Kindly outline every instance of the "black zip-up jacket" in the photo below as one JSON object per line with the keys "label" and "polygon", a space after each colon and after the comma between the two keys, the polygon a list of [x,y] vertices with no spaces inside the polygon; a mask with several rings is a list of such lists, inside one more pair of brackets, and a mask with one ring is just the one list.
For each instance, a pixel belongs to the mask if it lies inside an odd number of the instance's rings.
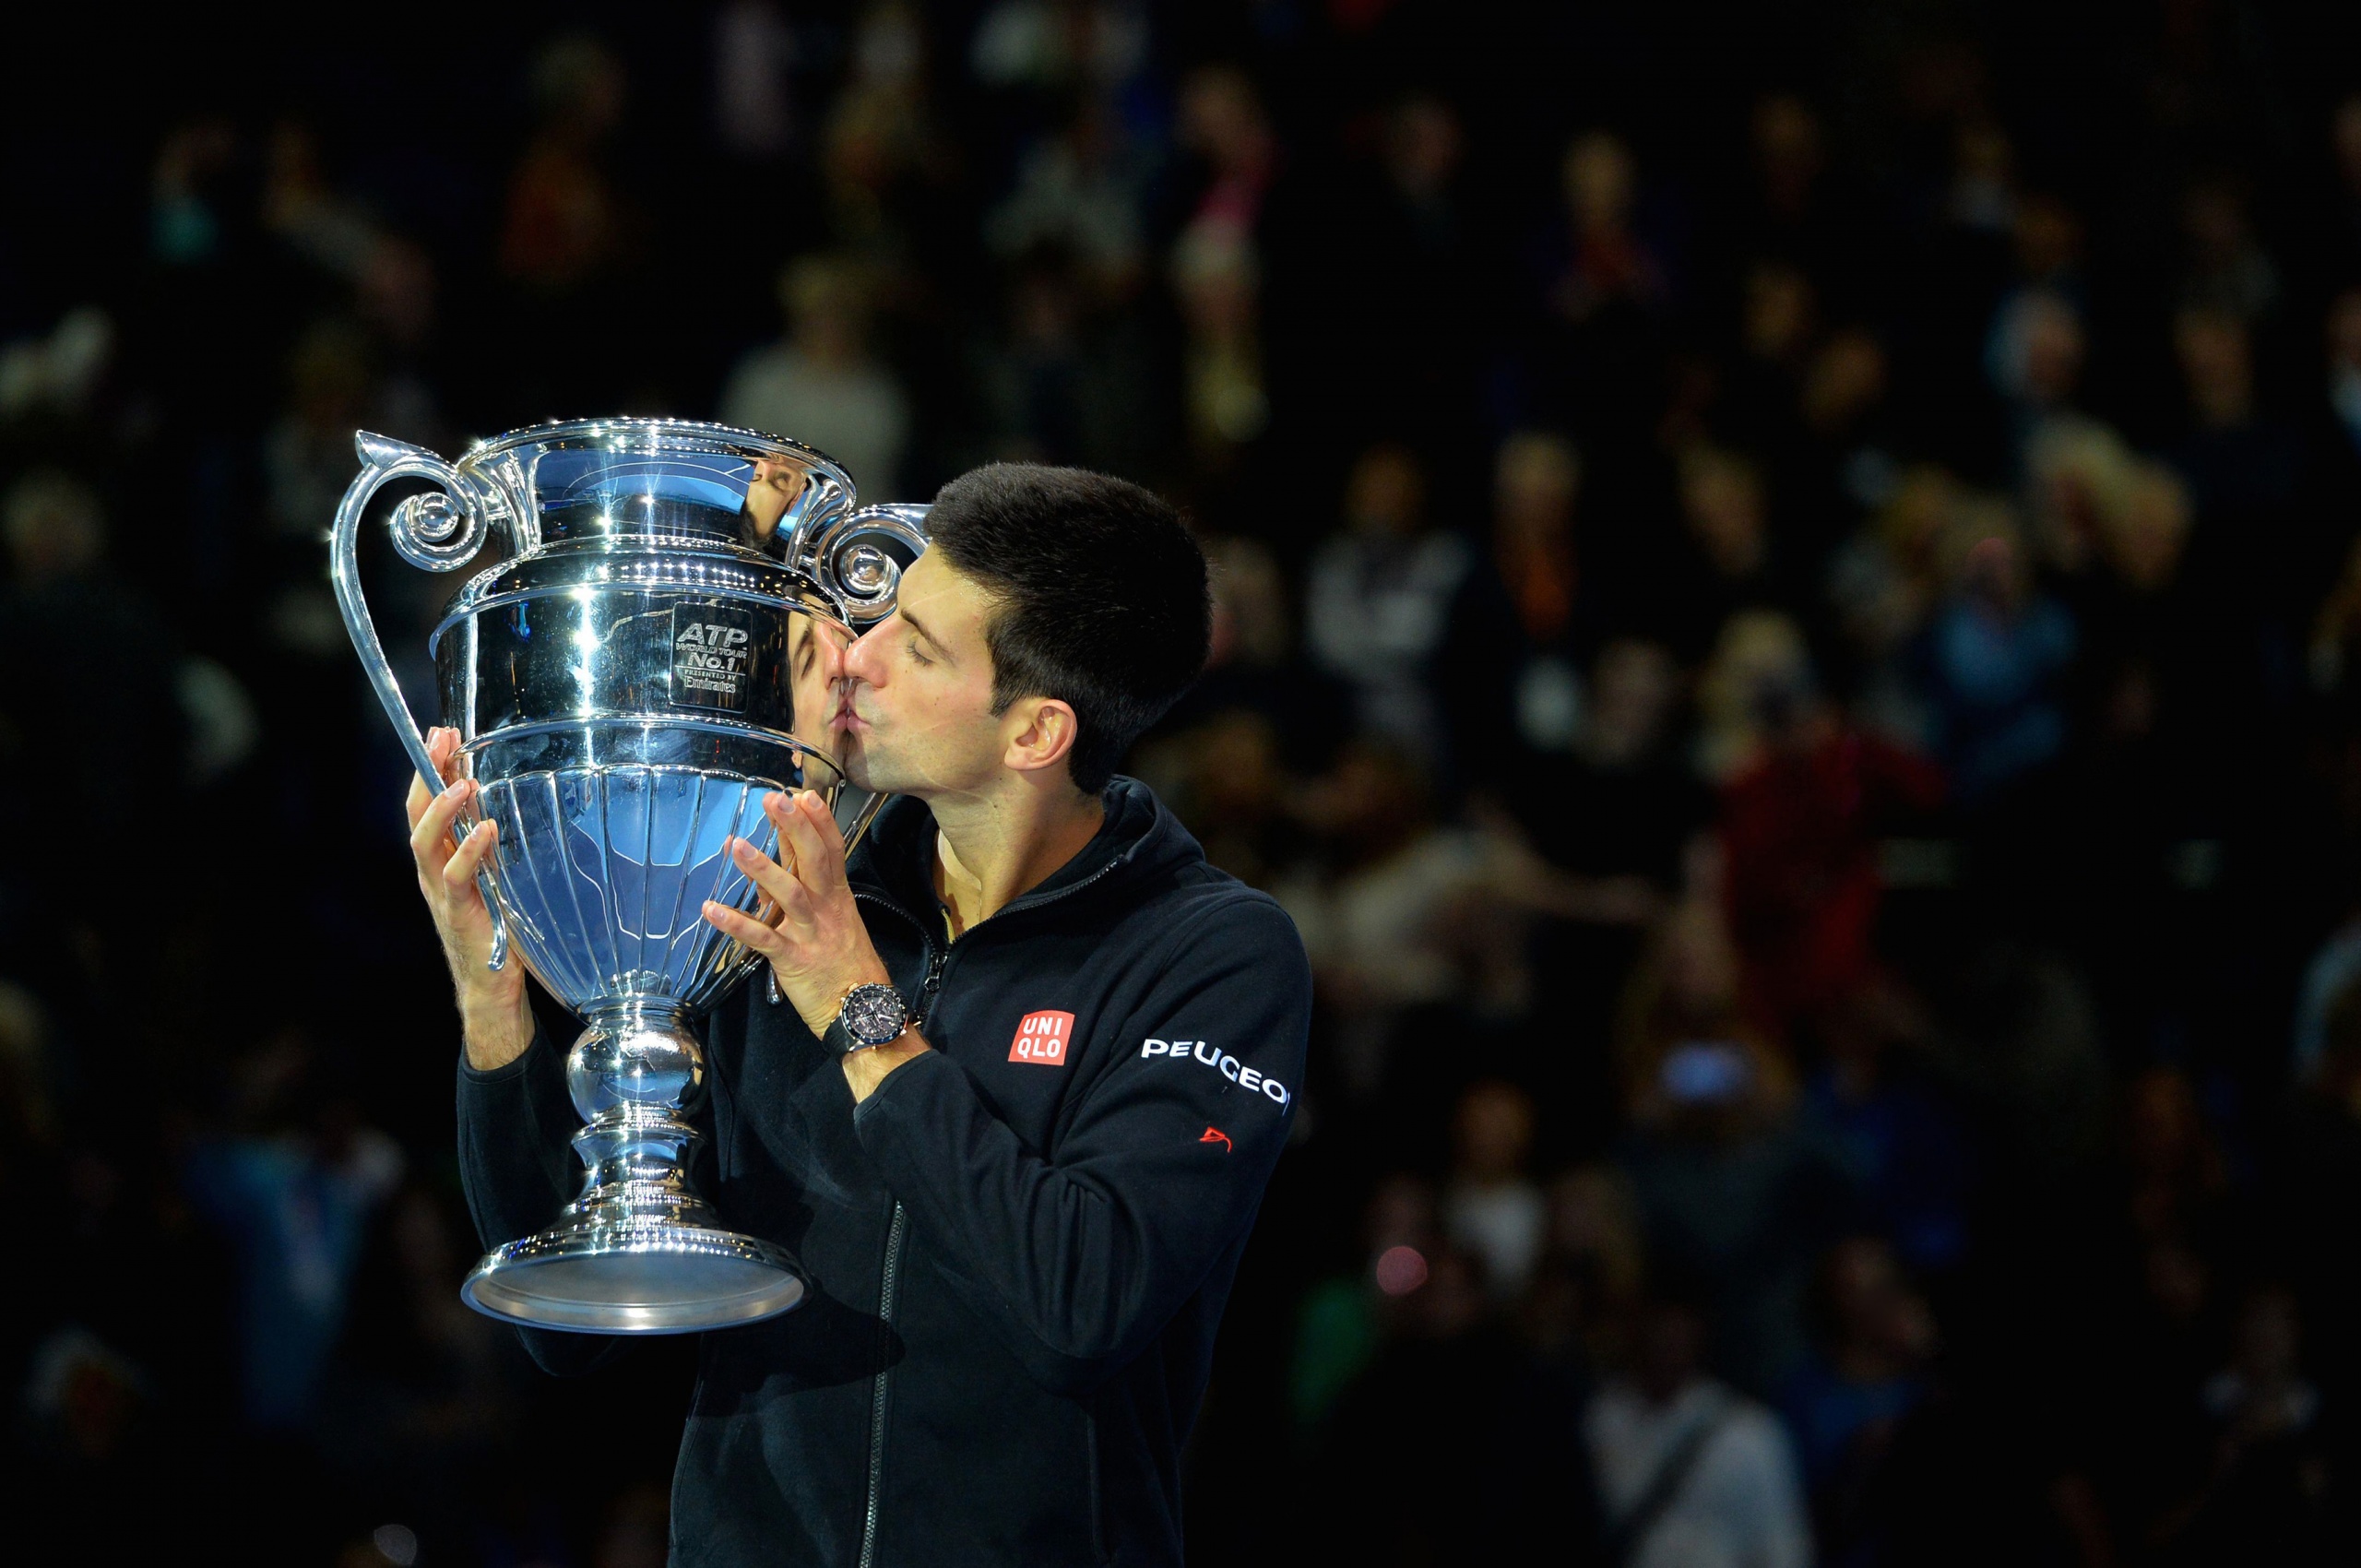
{"label": "black zip-up jacket", "polygon": [[[1300,1087],[1311,982],[1299,935],[1277,904],[1218,871],[1144,785],[1118,778],[1106,792],[1106,824],[1082,852],[1040,886],[948,944],[931,883],[936,835],[928,807],[908,797],[891,802],[848,867],[871,937],[933,1048],[896,1070],[857,1111],[837,1062],[758,978],[718,1006],[704,1027],[711,1090],[696,1179],[727,1224],[788,1246],[807,1273],[803,1304],[766,1323],[706,1334],[674,1484],[672,1561],[676,1565],[809,1563],[843,1567],[1180,1563],[1180,1455],[1207,1379],[1216,1328]],[[544,1035],[507,1067],[459,1073],[459,1147],[469,1207],[487,1247],[543,1229],[581,1184],[560,1047]],[[551,1372],[587,1371],[614,1345],[599,1336],[527,1330],[528,1348]]]}

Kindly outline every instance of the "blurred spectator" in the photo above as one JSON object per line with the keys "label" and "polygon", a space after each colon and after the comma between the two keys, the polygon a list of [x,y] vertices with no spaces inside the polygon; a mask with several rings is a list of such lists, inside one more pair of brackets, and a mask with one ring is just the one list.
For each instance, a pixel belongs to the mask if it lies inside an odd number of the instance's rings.
{"label": "blurred spectator", "polygon": [[2011,232],[2014,281],[1994,315],[1993,331],[2005,331],[2018,307],[2041,295],[2061,298],[2079,306],[2084,303],[2084,228],[2081,213],[2055,193],[2031,193],[2018,205]]}
{"label": "blurred spectator", "polygon": [[737,365],[720,397],[720,415],[727,422],[805,442],[835,457],[850,472],[864,502],[900,499],[902,469],[911,420],[909,401],[891,371],[871,352],[867,340],[873,281],[851,257],[813,255],[793,261],[780,273],[778,295],[790,329],[786,340],[748,353]]}
{"label": "blurred spectator", "polygon": [[1802,1352],[1802,1296],[1810,1262],[1849,1206],[1845,1171],[1835,1156],[1797,1115],[1792,1071],[1782,1052],[1741,1012],[1739,956],[1720,911],[1709,898],[1692,895],[1667,916],[1633,977],[1623,1003],[1619,1046],[1631,1129],[1619,1146],[1618,1161],[1635,1196],[1652,1260],[1710,1290],[1715,1365],[1744,1388],[1775,1390]]}
{"label": "blurred spectator", "polygon": [[629,242],[622,200],[603,163],[605,148],[621,122],[627,89],[624,68],[604,43],[579,34],[549,44],[535,64],[532,82],[541,123],[512,177],[500,246],[502,268],[511,278],[537,291],[561,295],[576,289],[619,260]]}
{"label": "blurred spectator", "polygon": [[2263,1286],[2249,1293],[2237,1317],[2228,1364],[2203,1384],[2201,1398],[2212,1451],[2197,1491],[2160,1524],[2157,1533],[2171,1549],[2201,1558],[2262,1552],[2284,1561],[2300,1561],[2322,1552],[2330,1461],[2321,1431],[2322,1395],[2302,1373],[2300,1309],[2284,1288]]}
{"label": "blurred spectator", "polygon": [[1699,774],[1717,787],[1758,764],[1774,721],[1785,722],[1808,695],[1812,681],[1809,651],[1793,619],[1770,610],[1754,610],[1732,615],[1719,625],[1719,636],[1698,679],[1698,724],[1693,756]]}
{"label": "blurred spectator", "polygon": [[2264,421],[2259,407],[2251,335],[2245,321],[2226,312],[2189,308],[2175,320],[2175,348],[2184,379],[2191,435],[2178,460],[2205,512],[2250,540],[2248,550],[2260,544],[2259,535],[2280,522],[2273,514],[2291,501],[2301,457],[2284,428]]}
{"label": "blurred spectator", "polygon": [[1230,479],[1245,450],[1263,435],[1272,418],[1263,321],[1264,273],[1258,244],[1264,198],[1278,169],[1278,146],[1259,98],[1243,74],[1228,66],[1208,66],[1196,71],[1182,84],[1178,105],[1178,140],[1201,164],[1202,184],[1171,247],[1170,270],[1185,338],[1183,370],[1186,420],[1191,449],[1215,480]]}
{"label": "blurred spectator", "polygon": [[627,1489],[615,1498],[592,1549],[591,1568],[663,1568],[670,1559],[670,1503],[665,1489],[643,1483]]}
{"label": "blurred spectator", "polygon": [[[277,533],[303,540],[307,569],[323,530],[331,524],[354,470],[353,431],[376,425],[374,369],[366,339],[349,323],[325,319],[314,325],[300,340],[288,366],[289,396],[286,410],[265,438],[264,465],[269,518]],[[341,640],[341,626],[326,627]]]}
{"label": "blurred spectator", "polygon": [[2361,980],[2361,909],[2351,911],[2313,954],[2306,967],[2297,996],[2297,1011],[2289,1056],[2290,1080],[2300,1088],[2317,1081],[2325,1065],[2330,1046],[2330,1021],[2348,992]]}
{"label": "blurred spectator", "polygon": [[[1321,667],[1355,687],[1359,724],[1370,732],[1422,748],[1450,731],[1436,679],[1457,597],[1469,577],[1474,557],[1463,539],[1430,524],[1425,473],[1415,457],[1403,447],[1381,445],[1363,453],[1352,469],[1344,497],[1345,529],[1326,540],[1312,562],[1306,591],[1305,636],[1308,650]],[[1437,776],[1449,777],[1453,759],[1436,755],[1427,765]]]}
{"label": "blurred spectator", "polygon": [[1707,1334],[1703,1313],[1691,1301],[1659,1290],[1641,1311],[1631,1372],[1609,1383],[1591,1401],[1582,1423],[1606,1523],[1606,1560],[1647,1568],[1678,1568],[1706,1562],[1758,1568],[1800,1568],[1813,1559],[1808,1515],[1789,1442],[1771,1412],[1704,1373],[1703,1357]]}
{"label": "blurred spectator", "polygon": [[798,141],[800,106],[792,73],[803,61],[796,29],[773,0],[733,0],[720,8],[714,20],[714,114],[717,136],[726,148],[748,160],[773,160],[789,152]]}
{"label": "blurred spectator", "polygon": [[1536,336],[1536,398],[1545,412],[1567,419],[1584,440],[1631,438],[1653,425],[1659,400],[1661,313],[1672,303],[1673,282],[1665,258],[1638,227],[1639,168],[1629,144],[1611,133],[1591,130],[1573,138],[1559,164],[1561,213],[1538,244],[1536,297],[1541,325]]}
{"label": "blurred spectator", "polygon": [[[53,469],[25,473],[0,494],[0,522],[11,573],[0,595],[0,665],[19,674],[0,689],[0,747],[12,754],[0,795],[18,821],[45,820],[51,831],[30,837],[20,850],[25,885],[43,904],[43,929],[20,934],[42,943],[54,940],[53,925],[107,909],[117,920],[125,913],[104,888],[120,887],[141,849],[125,839],[125,825],[138,819],[158,778],[178,783],[187,756],[188,731],[165,624],[108,568],[108,522],[96,491],[76,477]],[[129,770],[113,761],[124,735],[137,736],[143,765]],[[47,759],[65,773],[67,786],[31,789],[48,772],[36,759]]]}
{"label": "blurred spectator", "polygon": [[984,234],[994,250],[1005,257],[1015,257],[1038,245],[1054,244],[1073,253],[1096,291],[1107,298],[1121,298],[1136,284],[1143,262],[1142,205],[1144,174],[1112,110],[1099,99],[1085,99],[1063,127],[1037,144],[1023,160],[1013,192],[986,220]]}
{"label": "blurred spectator", "polygon": [[1922,1277],[1949,1275],[1968,1259],[1972,1166],[1968,1129],[1942,1091],[1941,1080],[1922,1066],[1928,1025],[1916,1002],[1889,978],[1874,976],[1837,998],[1813,1020],[1824,1057],[1804,1084],[1806,1113],[1844,1157],[1866,1212],[1904,1264]]}
{"label": "blurred spectator", "polygon": [[1743,214],[1742,242],[1751,254],[1791,260],[1821,287],[1851,285],[1848,225],[1829,166],[1828,140],[1820,115],[1805,99],[1791,92],[1772,92],[1756,101],[1750,124],[1752,188]]}
{"label": "blurred spectator", "polygon": [[1631,1311],[1638,1298],[1643,1267],[1639,1225],[1627,1187],[1611,1167],[1594,1165],[1565,1171],[1549,1182],[1543,1249],[1520,1313],[1526,1339],[1542,1363],[1587,1382],[1598,1367],[1616,1363],[1623,1356]]}
{"label": "blurred spectator", "polygon": [[1556,866],[1579,874],[1599,877],[1639,877],[1667,890],[1678,880],[1682,849],[1710,815],[1711,800],[1679,751],[1683,693],[1679,667],[1660,643],[1619,637],[1603,646],[1579,695],[1579,722],[1569,755],[1532,757],[1509,782],[1509,798],[1536,849]]}
{"label": "blurred spectator", "polygon": [[1937,806],[1943,782],[1925,761],[1851,726],[1822,695],[1791,629],[1781,659],[1758,665],[1740,697],[1754,726],[1754,744],[1730,767],[1722,788],[1720,824],[1731,926],[1745,958],[1750,1004],[1779,1028],[1855,992],[1872,972],[1871,938],[1881,884],[1877,859],[1879,839]]}
{"label": "blurred spectator", "polygon": [[1714,636],[1741,612],[1786,608],[1797,600],[1788,578],[1789,563],[1776,557],[1762,474],[1757,465],[1735,451],[1700,445],[1682,452],[1678,463],[1677,492],[1688,544],[1685,576],[1664,584],[1666,629],[1676,651],[1690,659],[1701,656],[1712,646]]}
{"label": "blurred spectator", "polygon": [[993,456],[1138,472],[1152,461],[1155,441],[1151,385],[1146,371],[1149,350],[1135,315],[1093,299],[1073,252],[1046,243],[1021,256],[1011,269],[1003,326],[979,344],[976,359]]}
{"label": "blurred spectator", "polygon": [[2021,476],[2028,466],[2035,445],[2060,429],[2074,430],[2087,422],[2073,408],[2081,386],[2087,344],[2082,312],[2068,297],[2049,288],[2026,291],[1996,323],[1987,350],[1987,369],[2004,406],[2009,427],[2008,446],[2011,476]]}
{"label": "blurred spectator", "polygon": [[1496,1298],[1506,1300],[1521,1295],[1530,1279],[1544,1241],[1546,1217],[1544,1199],[1528,1169],[1534,1134],[1534,1107],[1529,1094],[1498,1079],[1476,1083],[1462,1096],[1453,1119],[1453,1163],[1444,1196],[1445,1229],[1449,1239],[1482,1262],[1486,1285]]}
{"label": "blurred spectator", "polygon": [[1838,1242],[1822,1257],[1815,1282],[1818,1346],[1787,1387],[1782,1402],[1814,1509],[1821,1550],[1831,1561],[1845,1561],[1863,1530],[1862,1515],[1878,1471],[1901,1423],[1927,1394],[1923,1374],[1935,1346],[1935,1325],[1926,1301],[1909,1286],[1887,1246],[1876,1238],[1856,1237]]}
{"label": "blurred spectator", "polygon": [[2340,264],[2349,274],[2361,260],[2361,92],[2349,92],[2340,99],[2329,119],[2329,139],[2337,189],[2331,197],[2327,241],[2333,265]]}
{"label": "blurred spectator", "polygon": [[222,244],[224,214],[221,188],[239,150],[236,130],[222,117],[207,115],[182,124],[165,136],[154,161],[149,195],[148,244],[154,257],[168,266],[196,266],[213,258]]}
{"label": "blurred spectator", "polygon": [[274,127],[269,142],[260,214],[265,227],[315,268],[350,282],[362,277],[384,239],[376,223],[361,204],[335,191],[326,180],[316,137],[308,126],[290,120]]}
{"label": "blurred spectator", "polygon": [[14,981],[0,980],[0,1174],[30,1180],[33,1167],[53,1157],[60,1132],[60,1110],[56,1093],[54,1051],[42,1004],[32,992]]}
{"label": "blurred spectator", "polygon": [[1288,1371],[1290,1408],[1299,1431],[1311,1432],[1321,1425],[1339,1396],[1368,1365],[1378,1347],[1382,1316],[1427,1282],[1433,1259],[1441,1255],[1441,1231],[1435,1194],[1430,1184],[1412,1175],[1397,1173],[1381,1181],[1367,1204],[1362,1228],[1367,1263],[1359,1270],[1322,1282],[1308,1294],[1299,1312],[1293,1357]]}
{"label": "blurred spectator", "polygon": [[2361,447],[2361,288],[2342,291],[2331,305],[2328,319],[2329,400],[2343,434],[2354,445]]}
{"label": "blurred spectator", "polygon": [[1654,304],[1662,299],[1668,287],[1660,264],[1632,229],[1638,172],[1629,148],[1617,136],[1593,131],[1572,140],[1565,153],[1560,175],[1567,215],[1567,255],[1562,272],[1552,281],[1547,300],[1551,309],[1570,322],[1583,324],[1615,303]]}
{"label": "blurred spectator", "polygon": [[1726,420],[1739,443],[1756,451],[1775,452],[1798,441],[1798,396],[1804,369],[1821,328],[1818,293],[1803,269],[1785,262],[1765,260],[1755,263],[1742,279],[1738,341],[1740,355],[1731,377]]}
{"label": "blurred spectator", "polygon": [[2244,196],[2232,179],[2215,174],[2194,181],[2181,196],[2179,220],[2186,249],[2181,293],[2183,303],[2251,323],[2267,315],[2277,302],[2280,289],[2276,268],[2253,231]]}
{"label": "blurred spectator", "polygon": [[22,1390],[12,1413],[14,1481],[29,1506],[12,1536],[21,1550],[42,1552],[48,1561],[136,1561],[170,1551],[192,1523],[193,1490],[178,1478],[188,1468],[185,1454],[174,1455],[160,1418],[158,1389],[149,1373],[87,1327],[77,1324],[58,1328],[30,1347]]}
{"label": "blurred spectator", "polygon": [[1574,524],[1583,469],[1578,455],[1563,437],[1546,432],[1518,432],[1501,443],[1495,462],[1494,565],[1509,594],[1525,646],[1523,661],[1513,681],[1515,738],[1532,753],[1571,752],[1583,724],[1584,706],[1580,660],[1593,632]]}
{"label": "blurred spectator", "polygon": [[1834,611],[1844,668],[1849,671],[1854,710],[1868,729],[1905,742],[1924,743],[1929,720],[1915,685],[1910,656],[1944,588],[1948,558],[1962,550],[1948,535],[1973,525],[1973,510],[1952,473],[1936,465],[1918,465],[1901,474],[1876,512],[1833,555],[1828,572],[1828,598]]}
{"label": "blurred spectator", "polygon": [[[1585,1489],[1566,1484],[1580,1469],[1571,1441],[1575,1413],[1559,1384],[1535,1376],[1520,1348],[1489,1312],[1479,1263],[1446,1245],[1429,1257],[1399,1245],[1379,1254],[1373,1273],[1381,1302],[1381,1330],[1373,1354],[1336,1403],[1309,1474],[1308,1499],[1319,1522],[1309,1540],[1358,1561],[1415,1562],[1504,1552],[1537,1539],[1559,1540],[1576,1552],[1591,1528]],[[1459,1432],[1458,1443],[1436,1446],[1433,1432]]]}
{"label": "blurred spectator", "polygon": [[1971,808],[1983,804],[2055,759],[2067,742],[2067,720],[2058,688],[2078,644],[2077,629],[2064,607],[2039,592],[2020,536],[2002,516],[1983,521],[1980,537],[1964,549],[1953,572],[1951,588],[1930,622],[1921,654],[1932,752],[1943,766],[1953,798]]}
{"label": "blurred spectator", "polygon": [[1260,275],[1248,233],[1235,223],[1200,220],[1184,230],[1173,251],[1173,282],[1187,339],[1185,353],[1186,403],[1192,450],[1212,474],[1226,477],[1239,461],[1240,452],[1263,434],[1271,420],[1260,337]]}
{"label": "blurred spectator", "polygon": [[1275,889],[1300,930],[1324,999],[1339,1018],[1335,1048],[1347,1090],[1365,1097],[1382,1086],[1394,1033],[1407,1013],[1421,1007],[1465,1005],[1499,1018],[1526,1005],[1531,978],[1522,963],[1522,899],[1543,897],[1549,879],[1513,841],[1482,828],[1443,826],[1416,752],[1391,742],[1363,742],[1348,750],[1306,802],[1308,819],[1331,845],[1331,875],[1297,875]]}
{"label": "blurred spectator", "polygon": [[291,1028],[248,1054],[242,1063],[244,1130],[199,1146],[191,1155],[185,1178],[190,1196],[229,1237],[238,1252],[242,1289],[240,1309],[241,1385],[245,1420],[259,1430],[300,1432],[314,1420],[322,1375],[342,1328],[350,1285],[370,1217],[397,1184],[404,1163],[400,1149],[387,1135],[360,1122],[350,1102],[327,1097],[303,1104],[313,1066],[309,1042]]}
{"label": "blurred spectator", "polygon": [[977,77],[990,85],[1103,93],[1117,88],[1142,66],[1146,48],[1145,17],[1138,7],[1110,0],[1081,0],[1074,4],[1051,0],[1001,0],[987,9],[975,35],[971,63]]}
{"label": "blurred spectator", "polygon": [[624,286],[644,255],[645,213],[619,176],[617,148],[629,83],[623,64],[606,44],[586,34],[570,34],[546,44],[533,63],[529,77],[539,124],[508,178],[497,250],[500,273],[510,286],[500,325],[511,338],[508,366],[516,398],[535,418],[564,417],[587,396],[596,404],[645,396],[652,365],[618,363],[608,347],[611,333],[635,331],[646,318],[644,302]]}
{"label": "blurred spectator", "polygon": [[1204,184],[1187,219],[1188,226],[1222,225],[1242,238],[1256,232],[1263,203],[1277,170],[1279,148],[1260,97],[1245,73],[1230,65],[1208,65],[1194,71],[1182,84],[1178,102],[1179,140],[1204,162]]}
{"label": "blurred spectator", "polygon": [[66,312],[45,336],[19,339],[0,350],[0,424],[14,423],[51,412],[71,420],[86,412],[109,367],[116,339],[116,326],[106,311],[94,305],[85,305]]}
{"label": "blurred spectator", "polygon": [[1375,168],[1340,182],[1327,243],[1334,256],[1326,282],[1329,343],[1343,404],[1335,416],[1347,428],[1414,432],[1431,450],[1457,452],[1473,445],[1481,326],[1489,315],[1478,246],[1459,175],[1469,141],[1458,113],[1442,95],[1424,89],[1405,94],[1385,111],[1374,136]]}
{"label": "blurred spectator", "polygon": [[1989,119],[1973,115],[1963,118],[1954,134],[1953,172],[1946,217],[1960,229],[1989,235],[2012,232],[2018,213],[2013,146],[2006,131]]}
{"label": "blurred spectator", "polygon": [[496,1455],[516,1441],[519,1418],[517,1384],[524,1373],[509,1335],[458,1298],[456,1285],[473,1263],[472,1236],[433,1192],[413,1178],[388,1195],[367,1220],[367,1233],[352,1260],[347,1321],[323,1379],[316,1445],[342,1483],[356,1495],[415,1499],[410,1523],[430,1541],[458,1542],[495,1494]]}
{"label": "blurred spectator", "polygon": [[828,111],[821,158],[829,227],[840,247],[858,255],[890,293],[919,286],[918,248],[932,236],[928,197],[947,156],[937,134],[928,93],[926,34],[919,15],[909,6],[887,3],[865,8],[852,31],[848,77]]}
{"label": "blurred spectator", "polygon": [[[2347,984],[2328,1004],[2321,1024],[2320,1053],[2288,1105],[2277,1169],[2285,1208],[2272,1218],[2274,1254],[2289,1259],[2305,1299],[2325,1321],[2361,1309],[2361,1257],[2331,1241],[2361,1222],[2361,985]],[[2353,1349],[2343,1340],[2323,1340],[2321,1359],[2336,1387],[2347,1386],[2356,1366]]]}

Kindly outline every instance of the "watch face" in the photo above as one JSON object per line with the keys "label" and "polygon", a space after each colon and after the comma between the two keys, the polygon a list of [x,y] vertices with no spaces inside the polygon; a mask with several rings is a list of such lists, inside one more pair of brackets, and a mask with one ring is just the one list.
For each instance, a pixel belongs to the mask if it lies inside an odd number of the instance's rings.
{"label": "watch face", "polygon": [[907,1025],[908,1016],[899,995],[889,986],[871,984],[854,988],[847,996],[840,1014],[846,1032],[862,1047],[884,1045],[897,1037]]}

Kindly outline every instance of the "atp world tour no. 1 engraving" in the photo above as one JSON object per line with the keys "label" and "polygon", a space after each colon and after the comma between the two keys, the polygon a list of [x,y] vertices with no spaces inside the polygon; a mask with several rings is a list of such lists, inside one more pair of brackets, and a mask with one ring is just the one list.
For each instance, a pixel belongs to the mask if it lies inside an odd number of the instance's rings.
{"label": "atp world tour no. 1 engraving", "polygon": [[673,608],[671,619],[671,697],[674,704],[735,712],[744,711],[753,667],[754,617],[750,612],[719,605],[682,605]]}

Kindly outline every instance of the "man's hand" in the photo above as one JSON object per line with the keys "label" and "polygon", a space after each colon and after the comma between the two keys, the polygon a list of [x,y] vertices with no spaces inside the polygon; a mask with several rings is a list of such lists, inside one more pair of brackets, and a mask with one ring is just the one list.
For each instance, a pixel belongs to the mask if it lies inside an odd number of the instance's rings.
{"label": "man's hand", "polygon": [[489,820],[480,821],[456,849],[450,834],[454,816],[475,800],[478,786],[458,775],[459,735],[455,730],[437,728],[427,734],[428,749],[440,775],[435,787],[415,775],[406,801],[411,844],[421,895],[427,903],[453,977],[469,1064],[482,1071],[499,1067],[524,1054],[535,1030],[521,963],[513,960],[497,972],[487,968],[492,936],[492,918],[476,885],[476,876],[497,844],[497,826]]}
{"label": "man's hand", "polygon": [[[742,838],[728,845],[735,862],[766,896],[776,916],[771,924],[716,902],[706,902],[702,913],[714,925],[769,960],[780,992],[816,1036],[825,1033],[850,988],[863,983],[890,983],[890,976],[871,941],[845,875],[846,844],[825,803],[818,793],[804,791],[792,795],[766,794],[763,807],[779,835],[780,861],[772,861]],[[848,1053],[846,1071],[859,1099],[893,1066],[925,1046],[908,1031],[901,1039],[885,1047]],[[892,1063],[855,1060],[879,1058],[888,1051],[897,1053]]]}

